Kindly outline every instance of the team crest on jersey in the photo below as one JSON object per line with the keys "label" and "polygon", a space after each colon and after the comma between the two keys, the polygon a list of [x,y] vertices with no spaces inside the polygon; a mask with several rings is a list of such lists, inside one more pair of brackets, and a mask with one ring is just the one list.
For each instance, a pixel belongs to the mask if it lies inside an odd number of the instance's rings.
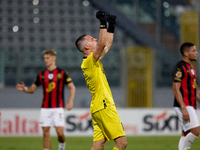
{"label": "team crest on jersey", "polygon": [[50,80],[53,79],[53,74],[52,73],[48,75],[48,77]]}
{"label": "team crest on jersey", "polygon": [[182,72],[181,71],[177,71],[176,76],[177,78],[181,78],[182,76]]}
{"label": "team crest on jersey", "polygon": [[194,75],[195,74],[193,69],[191,69],[192,74]]}

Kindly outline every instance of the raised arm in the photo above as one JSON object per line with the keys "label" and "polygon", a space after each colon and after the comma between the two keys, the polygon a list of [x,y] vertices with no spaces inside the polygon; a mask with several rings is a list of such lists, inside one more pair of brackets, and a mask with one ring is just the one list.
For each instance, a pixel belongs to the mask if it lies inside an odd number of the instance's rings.
{"label": "raised arm", "polygon": [[116,16],[112,15],[107,15],[107,20],[109,24],[107,32],[107,39],[106,46],[105,46],[101,55],[100,59],[102,59],[110,49],[113,41],[114,33],[115,26],[116,22]]}
{"label": "raised arm", "polygon": [[105,46],[99,59],[102,59],[107,53],[110,49],[112,44],[113,40],[114,33],[111,33],[107,32],[107,41],[106,46]]}
{"label": "raised arm", "polygon": [[181,83],[182,82],[173,82],[173,92],[177,101],[179,104],[182,110],[183,119],[186,120],[190,120],[188,112],[184,103],[182,95],[180,91]]}
{"label": "raised arm", "polygon": [[17,84],[16,87],[17,90],[26,92],[27,93],[34,93],[36,91],[37,87],[34,83],[29,87],[26,87],[23,81],[22,80],[21,84]]}
{"label": "raised arm", "polygon": [[97,45],[96,49],[93,54],[94,59],[97,61],[100,57],[107,43],[106,44],[107,40],[107,26],[106,15],[104,11],[98,11],[96,14],[96,18],[100,20],[100,31]]}

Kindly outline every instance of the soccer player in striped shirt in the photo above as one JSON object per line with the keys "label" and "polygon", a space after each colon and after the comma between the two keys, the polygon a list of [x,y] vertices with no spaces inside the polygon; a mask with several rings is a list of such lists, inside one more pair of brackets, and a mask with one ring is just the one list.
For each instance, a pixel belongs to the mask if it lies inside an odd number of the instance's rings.
{"label": "soccer player in striped shirt", "polygon": [[[64,108],[68,109],[66,110],[71,110],[73,107],[73,102],[75,94],[75,87],[71,79],[65,71],[61,69],[56,66],[56,51],[51,49],[52,50],[47,50],[43,52],[44,60],[45,64],[47,68],[46,70],[39,72],[34,82],[30,87],[26,87],[23,81],[22,83],[16,85],[17,90],[26,92],[27,93],[34,93],[40,84],[43,88],[43,97],[41,109],[40,116],[39,124],[41,125],[43,132],[43,142],[44,150],[50,150],[51,148],[50,137],[50,128],[53,123],[54,126],[58,136],[59,145],[59,149],[57,150],[65,150],[65,145],[64,124]],[[64,96],[64,85],[66,84],[70,90],[68,101],[68,102],[65,107]]]}
{"label": "soccer player in striped shirt", "polygon": [[197,79],[197,77],[195,69],[191,63],[198,60],[197,59],[198,53],[194,44],[188,42],[181,44],[180,51],[183,57],[183,59],[177,63],[173,70],[172,77],[173,75],[173,92],[175,97],[174,102],[174,106],[175,112],[176,112],[179,119],[182,130],[182,134],[179,143],[179,150],[189,150],[192,144],[198,137],[200,133],[200,126],[198,118],[196,112],[196,101],[200,102],[200,94],[196,83]]}

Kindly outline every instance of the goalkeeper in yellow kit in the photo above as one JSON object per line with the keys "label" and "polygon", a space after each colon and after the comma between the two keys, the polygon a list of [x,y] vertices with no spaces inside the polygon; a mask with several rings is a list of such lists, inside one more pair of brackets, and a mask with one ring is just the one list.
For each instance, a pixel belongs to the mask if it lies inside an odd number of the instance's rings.
{"label": "goalkeeper in yellow kit", "polygon": [[[100,31],[98,40],[86,34],[81,36],[77,39],[75,43],[78,50],[84,54],[83,63],[82,61],[81,69],[83,70],[83,74],[85,78],[86,83],[92,95],[92,99],[90,107],[92,118],[94,130],[93,141],[93,145],[91,150],[103,150],[104,148],[105,142],[110,140],[114,140],[116,144],[113,150],[123,150],[126,148],[127,144],[126,136],[119,116],[116,109],[115,105],[110,88],[105,75],[102,63],[100,61],[105,55],[111,47],[113,40],[114,31],[116,20],[116,16],[112,15],[108,15],[103,11],[98,11],[96,14],[96,18],[100,20]],[[107,21],[109,25],[107,30]]]}

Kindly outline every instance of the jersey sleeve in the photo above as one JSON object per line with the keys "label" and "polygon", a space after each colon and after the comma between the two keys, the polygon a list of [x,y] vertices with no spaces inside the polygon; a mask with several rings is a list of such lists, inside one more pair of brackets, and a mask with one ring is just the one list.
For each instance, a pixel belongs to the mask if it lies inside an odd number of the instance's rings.
{"label": "jersey sleeve", "polygon": [[175,66],[172,73],[173,81],[174,82],[181,82],[183,77],[184,77],[184,75],[183,68],[180,66]]}
{"label": "jersey sleeve", "polygon": [[39,77],[39,73],[33,83],[37,86],[41,85],[41,83]]}
{"label": "jersey sleeve", "polygon": [[72,82],[72,79],[69,77],[68,72],[65,71],[64,74],[64,84],[68,84],[68,83]]}

